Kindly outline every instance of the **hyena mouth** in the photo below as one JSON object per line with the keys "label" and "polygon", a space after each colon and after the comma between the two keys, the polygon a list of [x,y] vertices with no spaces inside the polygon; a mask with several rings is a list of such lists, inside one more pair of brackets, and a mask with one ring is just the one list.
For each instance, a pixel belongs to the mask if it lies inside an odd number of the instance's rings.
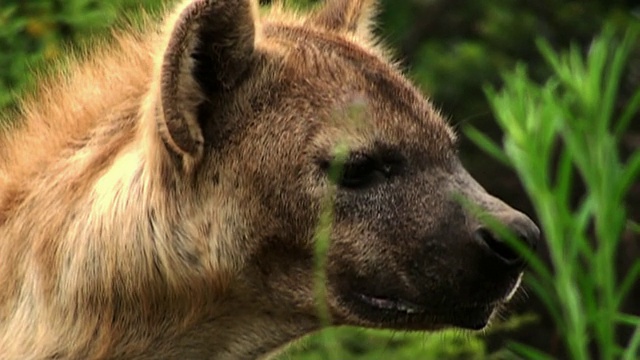
{"label": "hyena mouth", "polygon": [[417,314],[426,312],[426,308],[404,300],[398,299],[392,299],[380,298],[366,295],[358,293],[356,296],[361,302],[379,310],[385,310],[399,312],[409,314]]}
{"label": "hyena mouth", "polygon": [[482,301],[470,303],[432,304],[424,304],[398,296],[378,294],[374,295],[366,290],[347,290],[343,292],[342,304],[347,306],[351,314],[357,317],[356,323],[367,326],[389,328],[401,330],[434,330],[452,326],[472,330],[480,330],[485,328],[499,311],[509,302],[520,287],[522,276],[521,273],[504,291],[503,295],[495,298],[489,298]]}
{"label": "hyena mouth", "polygon": [[484,304],[462,305],[453,305],[449,307],[435,308],[424,305],[420,305],[403,299],[371,296],[356,292],[351,298],[351,309],[357,313],[361,318],[370,323],[375,327],[382,327],[403,330],[432,330],[452,326],[479,331],[487,326],[497,309],[503,305],[503,300]]}

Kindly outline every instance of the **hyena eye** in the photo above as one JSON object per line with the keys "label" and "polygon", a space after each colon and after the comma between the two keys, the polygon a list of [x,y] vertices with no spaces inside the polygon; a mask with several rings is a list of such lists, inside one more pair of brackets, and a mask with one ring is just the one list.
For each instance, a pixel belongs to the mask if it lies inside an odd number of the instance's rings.
{"label": "hyena eye", "polygon": [[341,163],[334,161],[331,163],[327,162],[323,164],[323,168],[326,170],[331,181],[344,188],[354,189],[363,188],[388,177],[391,171],[391,167],[376,159],[363,154],[353,154]]}

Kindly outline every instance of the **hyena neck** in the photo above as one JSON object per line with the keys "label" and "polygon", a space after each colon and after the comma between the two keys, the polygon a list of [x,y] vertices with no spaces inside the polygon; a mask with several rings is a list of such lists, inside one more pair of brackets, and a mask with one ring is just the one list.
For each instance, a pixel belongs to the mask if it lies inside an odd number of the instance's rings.
{"label": "hyena neck", "polygon": [[[175,199],[179,194],[158,186],[159,179],[153,154],[149,154],[144,146],[145,138],[124,123],[119,126],[121,140],[110,149],[92,149],[90,144],[102,142],[88,137],[86,145],[59,160],[60,171],[46,173],[48,177],[32,187],[10,218],[0,226],[0,239],[7,235],[25,240],[11,243],[0,242],[0,279],[3,290],[0,294],[0,350],[7,358],[114,358],[142,357],[157,358],[164,354],[181,353],[205,356],[219,354],[216,358],[243,358],[246,351],[258,351],[269,346],[244,347],[226,334],[239,322],[235,318],[225,323],[224,283],[202,275],[219,266],[199,231],[206,227],[197,225],[204,218],[216,219],[211,213],[195,215],[196,203],[178,210],[173,204],[189,202],[187,198]],[[248,337],[239,330],[234,332],[240,338],[258,345],[261,336]],[[18,221],[22,218],[31,218],[32,222]],[[82,188],[68,186],[82,183]],[[212,313],[201,309],[217,309]],[[208,231],[216,232],[215,224]],[[29,217],[21,212],[29,210]],[[252,322],[244,319],[244,325]]]}
{"label": "hyena neck", "polygon": [[274,314],[250,310],[245,306],[242,315],[228,311],[215,319],[200,325],[191,327],[190,329],[168,343],[160,343],[152,348],[147,357],[151,359],[162,358],[163,354],[173,353],[177,354],[190,355],[186,358],[208,358],[222,360],[251,359],[271,359],[282,352],[288,344],[317,329],[311,325],[311,319],[303,315],[290,317],[286,320],[276,318]]}
{"label": "hyena neck", "polygon": [[[233,278],[232,270],[238,265],[218,256],[225,250],[211,245],[222,246],[232,240],[232,232],[224,228],[227,211],[223,206],[211,206],[224,195],[211,194],[192,197],[178,184],[173,184],[165,155],[148,150],[161,148],[148,142],[160,141],[152,130],[136,126],[137,109],[127,115],[111,119],[97,128],[73,149],[66,149],[52,165],[59,171],[49,171],[34,184],[22,184],[24,191],[29,191],[16,211],[0,228],[0,236],[17,237],[26,241],[0,244],[0,277],[4,291],[0,293],[0,348],[3,354],[38,358],[55,357],[79,358],[114,357],[157,358],[167,354],[186,354],[196,357],[223,359],[266,358],[287,343],[313,330],[312,319],[278,316],[244,296],[240,298],[227,294],[235,291],[227,286]],[[38,219],[28,223],[20,220],[24,218]],[[197,202],[206,197],[211,204]],[[228,189],[220,188],[219,193],[229,193]],[[227,198],[226,206],[234,207]]]}

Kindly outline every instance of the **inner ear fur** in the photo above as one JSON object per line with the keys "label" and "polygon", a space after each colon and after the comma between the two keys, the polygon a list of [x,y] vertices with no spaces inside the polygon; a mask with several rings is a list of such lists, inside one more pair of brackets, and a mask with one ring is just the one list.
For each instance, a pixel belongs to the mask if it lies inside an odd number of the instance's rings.
{"label": "inner ear fur", "polygon": [[250,0],[197,0],[187,2],[169,26],[169,37],[160,70],[160,90],[161,118],[158,123],[160,135],[170,151],[174,152],[177,158],[189,163],[197,162],[202,156],[204,145],[204,139],[199,114],[202,103],[213,97],[223,96],[237,85],[245,72],[249,70],[255,60],[255,41],[258,15],[257,2]]}
{"label": "inner ear fur", "polygon": [[330,31],[357,34],[366,38],[370,37],[370,28],[377,9],[377,0],[325,0],[325,5],[310,19],[315,25]]}

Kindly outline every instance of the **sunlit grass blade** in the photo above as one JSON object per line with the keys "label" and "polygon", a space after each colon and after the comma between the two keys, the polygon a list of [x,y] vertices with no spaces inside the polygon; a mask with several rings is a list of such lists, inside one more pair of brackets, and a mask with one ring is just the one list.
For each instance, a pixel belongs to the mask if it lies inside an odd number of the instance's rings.
{"label": "sunlit grass blade", "polygon": [[637,360],[640,356],[640,324],[637,325],[635,330],[624,352],[623,360]]}
{"label": "sunlit grass blade", "polygon": [[472,126],[466,126],[463,130],[464,134],[470,139],[478,146],[484,151],[489,154],[495,159],[499,161],[504,165],[511,166],[511,163],[509,159],[495,142]]}
{"label": "sunlit grass blade", "polygon": [[639,325],[640,325],[640,316],[635,316],[635,315],[620,313],[622,314],[618,314],[615,318],[616,321],[624,325],[635,327]]}
{"label": "sunlit grass blade", "polygon": [[[625,34],[623,39],[619,45],[615,47],[613,58],[606,79],[606,83],[602,97],[603,102],[601,110],[601,120],[608,120],[601,126],[609,125],[615,109],[616,100],[621,78],[629,55],[637,38],[638,33],[638,29],[629,29]],[[600,41],[605,41],[614,38],[613,33],[613,29],[609,28],[605,28],[604,33]]]}
{"label": "sunlit grass blade", "polygon": [[539,350],[529,346],[520,343],[516,343],[512,342],[507,345],[507,349],[508,348],[515,353],[520,356],[524,356],[524,357],[529,359],[544,360],[553,360],[555,358]]}
{"label": "sunlit grass blade", "polygon": [[[331,321],[327,302],[326,285],[327,281],[326,276],[326,263],[331,240],[331,235],[333,220],[334,191],[330,191],[324,200],[317,229],[315,233],[314,244],[314,258],[315,262],[314,277],[314,288],[315,304],[321,322],[325,328],[330,325]],[[334,159],[329,165],[328,173],[330,178],[335,180],[340,178],[349,149],[346,145],[338,145],[334,150]],[[323,350],[328,359],[336,359],[340,357],[341,349],[338,342],[335,338],[333,330],[327,330],[320,334],[323,340]]]}
{"label": "sunlit grass blade", "polygon": [[617,290],[616,299],[617,308],[623,305],[622,304],[629,292],[637,282],[640,278],[640,261],[635,262],[626,274]]}
{"label": "sunlit grass blade", "polygon": [[546,307],[555,323],[563,330],[564,323],[562,317],[561,310],[557,296],[554,292],[549,291],[549,288],[553,287],[553,284],[539,279],[534,276],[527,276],[526,279],[527,286],[536,294]]}
{"label": "sunlit grass blade", "polygon": [[637,91],[633,96],[625,108],[618,121],[615,127],[614,133],[619,140],[627,129],[631,121],[634,117],[640,110],[640,91]]}
{"label": "sunlit grass blade", "polygon": [[640,151],[639,151],[630,156],[625,169],[621,177],[618,192],[616,195],[616,199],[623,199],[625,195],[633,185],[637,182],[640,175]]}

